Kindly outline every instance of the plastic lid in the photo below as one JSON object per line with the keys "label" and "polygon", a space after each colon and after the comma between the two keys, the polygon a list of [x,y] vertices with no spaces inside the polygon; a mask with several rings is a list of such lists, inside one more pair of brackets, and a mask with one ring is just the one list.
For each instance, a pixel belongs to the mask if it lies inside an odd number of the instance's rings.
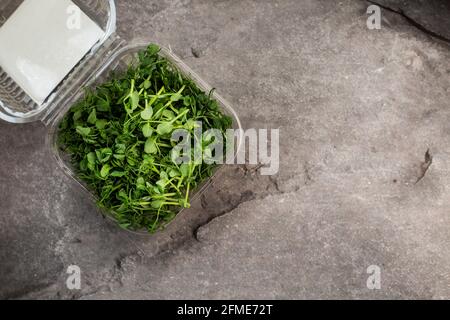
{"label": "plastic lid", "polygon": [[[60,104],[80,88],[107,55],[113,51],[117,41],[114,35],[116,27],[116,10],[114,0],[0,0],[0,42],[11,44],[9,49],[0,49],[0,118],[13,123],[21,123],[44,119],[53,113]],[[42,10],[42,14],[34,11]]]}

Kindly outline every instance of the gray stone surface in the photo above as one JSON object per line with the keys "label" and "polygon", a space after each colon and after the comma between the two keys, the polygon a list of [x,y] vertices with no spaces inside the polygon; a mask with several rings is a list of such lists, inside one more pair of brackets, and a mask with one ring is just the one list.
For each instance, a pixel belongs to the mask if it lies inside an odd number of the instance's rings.
{"label": "gray stone surface", "polygon": [[[2,161],[0,165],[0,298],[79,298],[83,299],[204,298],[450,298],[450,212],[450,152],[449,143],[450,53],[448,44],[431,38],[396,14],[383,11],[382,30],[366,29],[367,2],[358,0],[330,1],[304,0],[254,1],[246,0],[118,1],[119,31],[125,38],[153,41],[170,47],[232,103],[246,128],[280,128],[280,174],[271,177],[263,176],[253,166],[229,166],[220,172],[204,196],[163,233],[152,236],[140,236],[122,231],[100,216],[86,195],[60,171],[45,143],[46,128],[41,124],[15,125],[0,123]],[[427,22],[448,17],[448,5],[436,13],[422,1],[409,1],[405,11],[431,29],[435,27]],[[80,265],[82,272],[82,290],[69,291],[65,285],[67,267],[72,264]],[[368,290],[366,268],[378,264],[382,273],[382,290]],[[434,161],[425,174],[421,168],[428,148]],[[447,37],[448,29],[437,28],[433,31]]]}

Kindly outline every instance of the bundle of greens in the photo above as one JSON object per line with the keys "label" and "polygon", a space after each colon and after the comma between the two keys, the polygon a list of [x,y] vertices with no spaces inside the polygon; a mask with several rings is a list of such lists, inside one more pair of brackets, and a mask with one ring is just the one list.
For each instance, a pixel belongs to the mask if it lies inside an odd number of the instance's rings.
{"label": "bundle of greens", "polygon": [[124,228],[134,230],[146,229],[150,232],[156,231],[172,220],[180,209],[189,206],[189,193],[211,174],[215,165],[192,161],[178,165],[171,159],[171,151],[177,142],[171,138],[172,131],[181,128],[193,133],[200,122],[203,130],[218,129],[225,135],[225,130],[231,127],[232,119],[221,112],[216,101],[211,96],[211,92],[205,93],[191,80],[184,76],[165,58],[160,55],[158,46],[151,45],[138,53],[138,61],[129,66],[127,71],[120,75],[116,74],[111,76],[112,80],[86,91],[83,99],[74,105],[61,121],[58,131],[58,146],[68,154],[77,174],[97,196],[99,206],[105,209]]}

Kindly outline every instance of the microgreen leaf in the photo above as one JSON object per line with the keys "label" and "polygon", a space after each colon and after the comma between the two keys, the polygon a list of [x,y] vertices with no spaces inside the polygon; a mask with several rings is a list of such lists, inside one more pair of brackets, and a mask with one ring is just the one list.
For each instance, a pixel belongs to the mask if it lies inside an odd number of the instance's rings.
{"label": "microgreen leaf", "polygon": [[113,177],[123,177],[126,173],[127,172],[119,171],[113,171],[110,175]]}
{"label": "microgreen leaf", "polygon": [[137,91],[133,91],[130,97],[131,105],[131,109],[132,111],[136,109],[138,107],[140,98],[139,97],[139,93]]}
{"label": "microgreen leaf", "polygon": [[149,154],[153,154],[157,153],[157,147],[155,142],[152,138],[148,138],[145,143],[144,151]]}
{"label": "microgreen leaf", "polygon": [[100,112],[106,112],[110,111],[110,105],[109,100],[100,98],[99,99],[97,103],[97,110]]}
{"label": "microgreen leaf", "polygon": [[160,49],[157,45],[153,44],[150,44],[147,49],[147,51],[148,55],[152,56],[156,54],[160,51]]}
{"label": "microgreen leaf", "polygon": [[150,123],[145,123],[143,127],[142,128],[142,132],[144,136],[144,137],[149,138],[147,137],[151,137],[151,134],[152,136],[154,130],[153,129]]}
{"label": "microgreen leaf", "polygon": [[156,184],[157,185],[162,189],[160,190],[164,190],[164,189],[166,185],[166,181],[162,179],[161,179],[157,181]]}
{"label": "microgreen leaf", "polygon": [[108,175],[110,170],[110,166],[107,164],[106,164],[101,168],[100,175],[102,178],[106,178]]}
{"label": "microgreen leaf", "polygon": [[102,120],[97,120],[95,124],[97,129],[102,130],[105,128],[108,122],[107,120],[101,119]]}
{"label": "microgreen leaf", "polygon": [[87,154],[87,159],[90,164],[95,164],[97,156],[96,158],[96,156],[95,152],[91,152]]}
{"label": "microgreen leaf", "polygon": [[82,116],[82,111],[78,110],[79,111],[74,112],[73,117],[72,117],[74,122],[77,122]]}
{"label": "microgreen leaf", "polygon": [[185,98],[184,96],[183,103],[185,106],[190,106],[192,103],[192,98],[190,96],[186,96]]}
{"label": "microgreen leaf", "polygon": [[179,171],[173,168],[169,171],[169,176],[172,178],[176,177],[180,175]]}
{"label": "microgreen leaf", "polygon": [[138,177],[137,181],[136,182],[136,188],[139,190],[145,190],[146,186],[145,185],[145,181],[143,177]]}
{"label": "microgreen leaf", "polygon": [[157,128],[157,133],[160,135],[165,135],[172,132],[173,128],[173,126],[172,124],[168,122],[164,122],[164,123],[159,124]]}
{"label": "microgreen leaf", "polygon": [[153,109],[149,106],[147,106],[141,113],[141,118],[144,120],[150,120],[152,118],[153,114]]}
{"label": "microgreen leaf", "polygon": [[90,134],[91,130],[90,128],[86,127],[77,126],[76,129],[77,133],[78,133],[83,136],[88,136]]}
{"label": "microgreen leaf", "polygon": [[88,118],[87,121],[90,124],[96,124],[97,118],[96,113],[96,109],[94,109],[96,108],[92,109],[91,113],[90,113]]}
{"label": "microgreen leaf", "polygon": [[173,112],[174,111],[168,110],[164,110],[162,114],[162,116],[168,119],[169,120],[173,120],[171,119],[175,118],[175,116]]}
{"label": "microgreen leaf", "polygon": [[179,101],[182,97],[183,96],[179,93],[176,93],[172,95],[170,100],[173,102]]}
{"label": "microgreen leaf", "polygon": [[182,177],[187,177],[189,174],[189,164],[183,164],[180,166],[180,170]]}

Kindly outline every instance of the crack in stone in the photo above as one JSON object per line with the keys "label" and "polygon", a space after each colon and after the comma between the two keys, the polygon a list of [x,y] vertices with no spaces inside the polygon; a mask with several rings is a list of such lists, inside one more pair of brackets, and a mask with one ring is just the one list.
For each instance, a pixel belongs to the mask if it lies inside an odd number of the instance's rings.
{"label": "crack in stone", "polygon": [[[238,168],[243,171],[244,176],[257,174],[256,173],[266,164],[262,163],[261,163],[254,165],[250,165],[246,164],[240,167]],[[248,161],[247,159],[246,161]]]}
{"label": "crack in stone", "polygon": [[28,296],[35,294],[52,287],[54,285],[52,284],[34,284],[36,285],[32,285],[27,288],[18,290],[9,294],[4,296],[0,296],[1,299],[10,300],[27,299]]}
{"label": "crack in stone", "polygon": [[198,226],[193,230],[193,237],[197,242],[201,242],[198,238],[198,230],[202,227],[208,224],[214,220],[220,217],[225,215],[230,212],[234,210],[238,207],[243,203],[253,200],[256,198],[253,192],[248,190],[242,193],[238,201],[232,205],[232,207],[219,213],[218,215],[211,217],[206,221]]}
{"label": "crack in stone", "polygon": [[278,193],[283,193],[283,190],[282,192],[279,186],[278,180],[272,176],[269,176],[269,179],[270,181],[273,185]]}
{"label": "crack in stone", "polygon": [[309,164],[306,161],[303,166],[305,178],[305,185],[307,185],[313,181],[310,170]]}
{"label": "crack in stone", "polygon": [[376,1],[370,0],[366,0],[367,2],[378,6],[383,9],[401,16],[402,17],[411,25],[415,27],[415,28],[428,35],[435,38],[447,43],[450,43],[450,39],[447,38],[429,29],[412,18],[405,13],[401,8],[395,9],[381,4]]}
{"label": "crack in stone", "polygon": [[[201,242],[198,238],[198,232],[201,227],[205,226],[210,223],[214,220],[227,214],[231,212],[244,203],[250,201],[257,199],[261,200],[270,195],[275,195],[284,194],[285,192],[281,190],[277,179],[273,176],[267,176],[270,183],[268,186],[273,185],[276,191],[275,193],[270,193],[264,194],[259,196],[254,194],[253,191],[249,190],[243,192],[238,200],[230,207],[216,215],[208,218],[205,222],[195,227],[192,232],[192,236],[197,242]],[[264,165],[264,163],[260,163],[255,165],[244,165],[238,168],[244,176],[251,176],[256,174]],[[201,197],[201,208],[206,209],[208,203],[206,198],[203,194]]]}
{"label": "crack in stone", "polygon": [[[209,218],[208,220],[201,224],[196,227],[193,231],[193,237],[197,242],[201,242],[198,237],[198,231],[203,227],[207,225],[218,218],[230,213],[236,209],[244,203],[254,200],[262,200],[269,196],[279,195],[291,192],[289,191],[284,191],[280,189],[278,181],[274,176],[267,176],[272,185],[275,187],[276,191],[275,193],[268,193],[261,196],[255,195],[252,191],[248,190],[242,193],[238,201],[232,205],[232,207],[219,213],[219,214]],[[246,172],[252,170],[247,168],[243,170]],[[298,191],[298,188],[294,188],[292,192]]]}
{"label": "crack in stone", "polygon": [[415,183],[416,184],[420,182],[425,176],[432,163],[433,159],[432,155],[430,154],[430,150],[428,149],[425,154],[424,159],[420,166],[420,173]]}

